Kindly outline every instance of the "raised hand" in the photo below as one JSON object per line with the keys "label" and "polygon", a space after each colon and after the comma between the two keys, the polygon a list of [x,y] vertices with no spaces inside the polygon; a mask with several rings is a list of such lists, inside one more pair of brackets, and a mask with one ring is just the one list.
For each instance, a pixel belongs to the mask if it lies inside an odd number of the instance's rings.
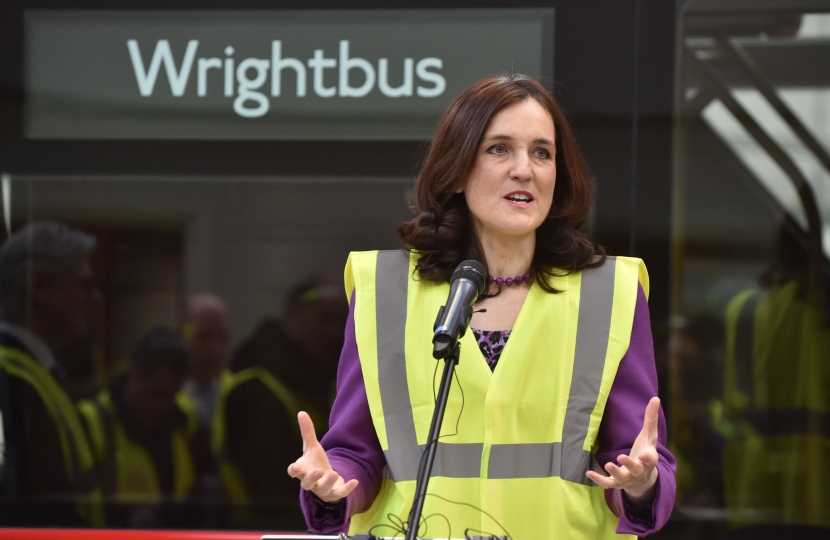
{"label": "raised hand", "polygon": [[649,402],[646,408],[642,430],[638,435],[629,455],[621,455],[617,457],[620,467],[612,462],[607,463],[604,468],[611,476],[604,476],[594,471],[589,471],[585,474],[597,484],[606,489],[615,488],[624,490],[630,502],[637,504],[649,502],[653,499],[658,473],[656,466],[659,458],[656,448],[658,433],[658,416],[660,404],[659,398],[653,397]]}
{"label": "raised hand", "polygon": [[287,471],[290,477],[300,479],[302,489],[311,491],[320,499],[329,503],[334,503],[344,498],[358,485],[358,481],[354,479],[347,482],[333,469],[323,448],[317,439],[312,420],[306,412],[300,411],[297,416],[303,441],[303,455],[288,467]]}

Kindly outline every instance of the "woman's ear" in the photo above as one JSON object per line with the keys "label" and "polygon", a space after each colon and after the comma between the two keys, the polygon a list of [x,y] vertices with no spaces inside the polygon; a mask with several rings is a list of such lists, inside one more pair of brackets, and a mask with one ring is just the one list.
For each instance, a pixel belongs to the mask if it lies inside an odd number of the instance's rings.
{"label": "woman's ear", "polygon": [[466,182],[467,181],[463,182],[460,182],[456,187],[454,190],[454,193],[457,194],[463,193]]}

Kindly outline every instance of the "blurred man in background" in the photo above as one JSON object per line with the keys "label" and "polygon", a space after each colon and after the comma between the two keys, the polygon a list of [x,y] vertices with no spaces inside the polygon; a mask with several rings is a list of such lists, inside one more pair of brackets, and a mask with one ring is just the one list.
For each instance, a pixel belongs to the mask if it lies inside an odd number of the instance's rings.
{"label": "blurred man in background", "polygon": [[91,336],[93,310],[102,300],[95,285],[89,260],[97,242],[93,237],[60,223],[40,222],[28,225],[10,237],[0,249],[0,408],[2,412],[4,447],[2,475],[3,524],[74,525],[102,525],[100,501],[91,449],[70,396],[76,394],[61,359],[66,352],[84,348]]}
{"label": "blurred man in background", "polygon": [[227,309],[223,301],[215,295],[207,293],[197,293],[188,297],[180,333],[190,342],[191,360],[189,378],[185,381],[182,391],[182,398],[186,404],[194,409],[202,425],[209,428],[213,418],[221,373],[226,364],[229,352],[230,336]]}
{"label": "blurred man in background", "polygon": [[249,509],[241,519],[253,526],[304,527],[297,500],[297,486],[283,473],[302,444],[297,427],[296,413],[305,409],[314,419],[320,436],[326,431],[329,411],[334,398],[337,366],[343,342],[348,306],[342,286],[335,278],[317,277],[292,288],[289,293],[283,318],[266,318],[233,355],[230,375],[223,380],[214,433],[214,452],[220,457],[220,470],[231,500],[241,509]]}
{"label": "blurred man in background", "polygon": [[200,440],[197,435],[201,427],[196,417],[190,416],[177,405],[176,396],[183,384],[189,368],[188,346],[185,340],[174,330],[159,328],[146,335],[140,342],[131,358],[127,371],[114,379],[111,385],[94,399],[81,402],[79,407],[90,435],[101,477],[106,501],[114,504],[108,505],[107,525],[119,527],[156,527],[171,524],[165,515],[175,513],[166,503],[182,503],[190,500],[197,488],[197,478],[210,464],[206,436]]}

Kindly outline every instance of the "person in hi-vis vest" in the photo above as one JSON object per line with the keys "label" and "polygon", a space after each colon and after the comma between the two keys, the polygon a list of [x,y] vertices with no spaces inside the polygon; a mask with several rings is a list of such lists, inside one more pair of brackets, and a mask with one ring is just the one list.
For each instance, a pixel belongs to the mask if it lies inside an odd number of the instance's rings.
{"label": "person in hi-vis vest", "polygon": [[91,449],[73,401],[80,392],[67,361],[66,352],[91,339],[93,324],[93,312],[103,299],[94,281],[90,259],[97,243],[94,237],[56,222],[33,222],[13,234],[0,249],[0,418],[2,426],[0,472],[0,526],[103,526],[103,507]]}
{"label": "person in hi-vis vest", "polygon": [[115,377],[109,387],[92,399],[80,402],[78,406],[91,440],[107,504],[107,524],[116,527],[159,527],[171,522],[175,513],[174,505],[191,500],[197,481],[209,461],[208,438],[195,413],[181,409],[176,399],[187,374],[189,362],[187,343],[176,331],[160,327],[145,335],[138,343],[125,372]]}
{"label": "person in hi-vis vest", "polygon": [[391,537],[410,512],[419,465],[433,411],[438,376],[431,343],[435,315],[448,298],[449,278],[461,260],[474,259],[486,265],[489,285],[476,304],[470,331],[463,336],[456,381],[452,385],[418,535],[433,537],[499,534],[517,538],[609,538],[619,534],[644,536],[660,528],[669,517],[675,494],[674,459],[665,447],[665,425],[659,401],[647,302],[648,276],[640,259],[609,257],[579,230],[588,215],[592,192],[589,173],[562,111],[541,84],[522,75],[500,75],[475,83],[452,102],[440,121],[416,184],[415,218],[399,227],[404,250],[351,253],[344,276],[351,309],[338,375],[338,390],[327,435],[319,443],[308,415],[298,414],[304,441],[303,455],[288,467],[288,474],[300,480],[302,505],[309,528],[320,531],[368,532]]}
{"label": "person in hi-vis vest", "polygon": [[802,243],[798,225],[790,220],[779,230],[775,259],[759,281],[763,288],[742,291],[732,299],[726,310],[726,333],[727,355],[723,400],[712,407],[713,424],[724,438],[723,463],[724,495],[730,523],[742,527],[746,538],[780,537],[781,532],[801,538],[826,537],[830,523],[830,467],[826,458],[830,450],[830,280],[819,270],[820,252],[813,253]]}
{"label": "person in hi-vis vest", "polygon": [[191,359],[189,372],[181,391],[177,396],[180,406],[196,413],[202,425],[209,429],[212,424],[223,370],[227,364],[230,347],[230,326],[227,307],[222,299],[212,293],[196,293],[188,296],[185,303],[180,330],[183,337],[189,342]]}
{"label": "person in hi-vis vest", "polygon": [[264,317],[251,335],[244,339],[232,356],[229,370],[223,373],[213,425],[212,443],[222,478],[234,510],[232,516],[233,524],[250,528],[300,528],[304,525],[297,500],[295,482],[284,474],[284,466],[292,461],[301,442],[296,416],[301,409],[309,413],[321,431],[325,431],[327,418],[334,396],[336,372],[348,310],[348,304],[341,285],[325,274],[318,274],[289,288],[282,317]]}

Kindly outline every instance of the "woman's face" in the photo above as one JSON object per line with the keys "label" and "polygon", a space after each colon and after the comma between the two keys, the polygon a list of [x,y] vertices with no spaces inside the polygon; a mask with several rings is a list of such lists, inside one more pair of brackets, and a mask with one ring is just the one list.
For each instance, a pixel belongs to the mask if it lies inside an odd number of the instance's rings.
{"label": "woman's face", "polygon": [[547,112],[535,99],[530,98],[502,110],[493,117],[488,126],[478,149],[474,166],[461,190],[464,194],[473,219],[475,230],[480,238],[503,236],[526,236],[532,234],[545,220],[551,207],[556,179],[555,152],[555,133],[553,120]]}

